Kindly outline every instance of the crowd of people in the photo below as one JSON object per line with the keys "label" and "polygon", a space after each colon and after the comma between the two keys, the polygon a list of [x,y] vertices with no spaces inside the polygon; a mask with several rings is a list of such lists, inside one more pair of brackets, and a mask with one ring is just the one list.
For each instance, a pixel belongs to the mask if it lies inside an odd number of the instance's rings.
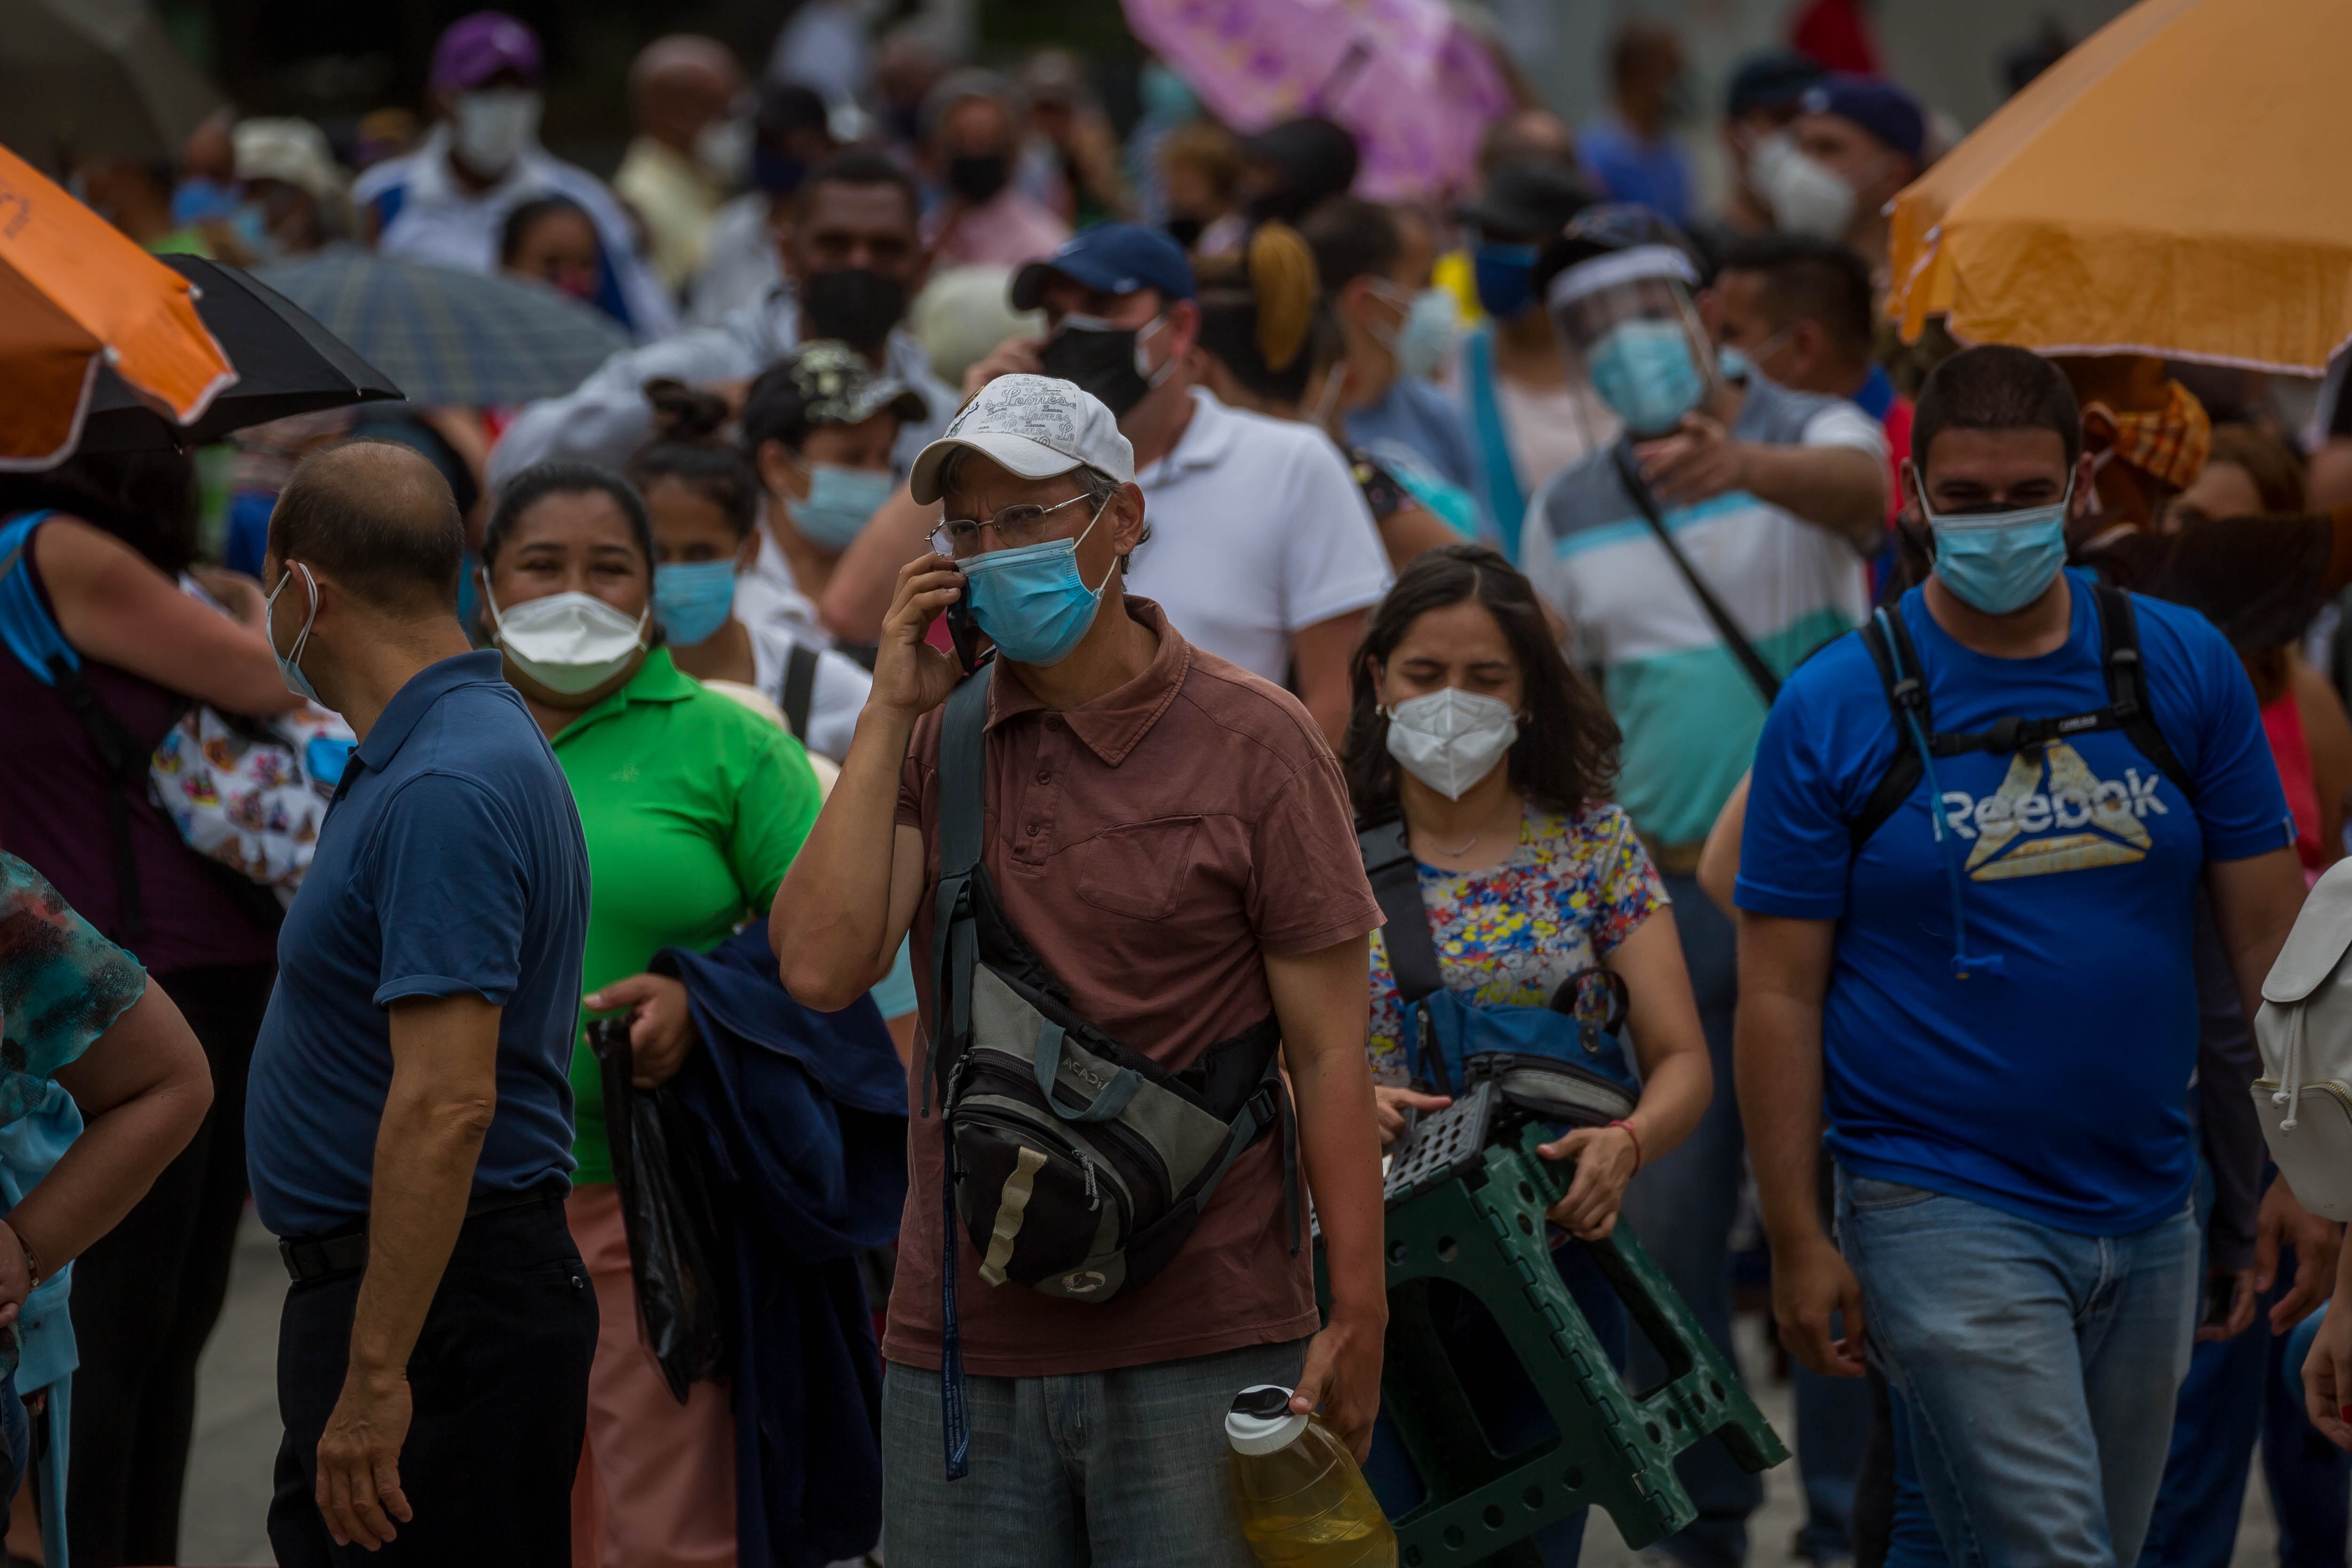
{"label": "crowd of people", "polygon": [[[605,314],[631,343],[561,396],[365,422],[340,410],[241,431],[222,494],[180,453],[94,453],[0,479],[0,1169],[3,1471],[55,1466],[64,1505],[20,1498],[8,1544],[89,1568],[176,1561],[196,1379],[248,1196],[288,1267],[269,1536],[281,1563],[1242,1563],[1221,1419],[1237,1391],[1276,1384],[1351,1447],[1391,1517],[1429,1493],[1383,1405],[1382,1159],[1463,1089],[1433,1058],[1423,995],[1542,1009],[1600,980],[1625,997],[1627,1110],[1543,1143],[1566,1173],[1549,1238],[1559,1281],[1634,1388],[1670,1373],[1585,1248],[1626,1223],[1718,1347],[1758,1294],[1790,1359],[1806,1561],[2225,1564],[2258,1443],[2284,1562],[2343,1563],[2352,1477],[2352,1312],[2310,1325],[2352,1257],[2264,1159],[2251,1019],[2309,885],[2352,849],[2352,731],[2338,596],[2352,581],[2352,407],[2293,430],[2258,374],[1891,335],[1886,203],[1949,146],[1940,117],[1809,32],[1731,74],[1717,125],[1727,178],[1711,203],[1677,130],[1692,74],[1671,28],[1622,26],[1602,112],[1575,129],[1532,100],[1490,125],[1465,187],[1426,201],[1365,200],[1351,133],[1318,117],[1234,135],[1159,60],[1122,140],[1076,58],[1046,50],[1002,73],[811,0],[756,77],[711,38],[661,37],[628,73],[635,135],[609,184],[541,144],[541,42],[495,11],[455,22],[435,47],[425,117],[380,110],[345,145],[296,119],[210,121],[178,169],[95,164],[76,189],[134,241],[253,265],[341,246],[531,282]],[[147,759],[196,713],[255,742],[323,709],[352,739],[310,767],[333,805],[277,889],[192,848]],[[1452,1368],[1498,1450],[1557,1436],[1494,1320],[1468,1295],[1444,1304]],[[1685,1568],[1746,1563],[1762,1481],[1709,1441],[1677,1464],[1696,1518],[1653,1551]],[[1373,895],[1373,832],[1403,836],[1435,959]],[[692,1246],[635,1206],[649,1182],[717,1215]],[[1578,1561],[1582,1511],[1537,1532],[1540,1562]]]}

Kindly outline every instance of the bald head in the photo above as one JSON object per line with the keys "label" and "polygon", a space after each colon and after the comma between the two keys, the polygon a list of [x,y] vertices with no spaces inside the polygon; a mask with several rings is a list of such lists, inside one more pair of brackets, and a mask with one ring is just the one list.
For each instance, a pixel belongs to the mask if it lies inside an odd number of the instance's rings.
{"label": "bald head", "polygon": [[275,563],[301,562],[367,606],[395,620],[421,619],[454,614],[464,545],[463,525],[448,484],[428,460],[409,447],[361,438],[321,449],[302,459],[277,502],[269,522],[268,552]]}
{"label": "bald head", "polygon": [[695,134],[705,125],[726,115],[742,90],[742,75],[731,52],[716,39],[692,35],[674,35],[656,39],[639,53],[630,70],[629,86],[637,123],[648,134],[687,151]]}

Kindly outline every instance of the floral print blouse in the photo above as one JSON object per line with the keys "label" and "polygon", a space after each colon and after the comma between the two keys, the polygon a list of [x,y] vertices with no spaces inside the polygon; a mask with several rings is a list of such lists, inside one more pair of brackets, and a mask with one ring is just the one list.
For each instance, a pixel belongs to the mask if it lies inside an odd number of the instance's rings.
{"label": "floral print blouse", "polygon": [[15,1121],[42,1106],[51,1077],[80,1057],[91,1043],[144,993],[146,973],[136,959],[104,938],[74,910],[39,873],[19,858],[0,853],[0,1125]]}
{"label": "floral print blouse", "polygon": [[[1465,873],[1420,865],[1422,891],[1446,987],[1483,1003],[1544,1005],[1569,975],[1597,964],[1654,911],[1670,902],[1658,875],[1625,814],[1615,805],[1596,801],[1563,816],[1528,805],[1518,846],[1508,861]],[[1385,1086],[1402,1087],[1410,1078],[1401,1037],[1402,1011],[1381,931],[1373,932],[1370,1049],[1377,1078]]]}

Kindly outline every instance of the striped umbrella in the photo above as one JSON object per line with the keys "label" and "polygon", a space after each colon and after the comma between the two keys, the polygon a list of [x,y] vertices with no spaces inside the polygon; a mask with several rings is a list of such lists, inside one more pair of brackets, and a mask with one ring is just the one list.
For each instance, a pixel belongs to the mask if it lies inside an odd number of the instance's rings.
{"label": "striped umbrella", "polygon": [[614,352],[631,346],[625,331],[595,309],[535,283],[384,257],[355,247],[337,247],[307,258],[257,268],[253,275],[291,300],[396,384],[417,404],[479,406],[523,402],[568,393]]}

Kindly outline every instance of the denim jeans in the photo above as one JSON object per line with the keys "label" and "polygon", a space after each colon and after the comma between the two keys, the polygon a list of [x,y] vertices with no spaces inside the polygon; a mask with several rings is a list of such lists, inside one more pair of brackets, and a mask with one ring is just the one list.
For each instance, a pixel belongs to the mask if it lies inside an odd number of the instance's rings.
{"label": "denim jeans", "polygon": [[1968,1200],[1839,1172],[1839,1245],[1863,1283],[1870,1343],[1900,1402],[1903,1457],[1918,1478],[1949,1561],[1967,1568],[2068,1564],[2104,1568],[2137,1563],[2164,1470],[2177,1394],[2187,1370],[2201,1286],[2201,1247],[2189,1197],[2170,1217],[2134,1235],[2107,1238],[2066,1233]]}
{"label": "denim jeans", "polygon": [[[1698,1126],[1684,1143],[1646,1166],[1628,1188],[1622,1212],[1641,1242],[1717,1347],[1728,1357],[1732,1350],[1729,1243],[1744,1178],[1744,1139],[1733,1089],[1732,1029],[1737,1000],[1737,934],[1730,920],[1688,876],[1664,878],[1714,1070],[1715,1093]],[[1684,1451],[1675,1467],[1697,1510],[1696,1521],[1662,1544],[1664,1551],[1694,1568],[1737,1568],[1746,1558],[1748,1517],[1762,1505],[1763,1479],[1740,1469],[1722,1442],[1706,1440]],[[1629,1351],[1629,1382],[1644,1390],[1664,1381],[1667,1368],[1644,1336],[1635,1334]]]}
{"label": "denim jeans", "polygon": [[1306,1341],[1098,1373],[1031,1377],[967,1376],[971,1435],[969,1475],[950,1483],[944,1477],[939,1373],[892,1363],[886,1370],[883,1396],[884,1556],[892,1568],[959,1568],[962,1565],[1021,1564],[1023,1568],[1255,1568],[1257,1561],[1234,1519],[1223,1421],[1234,1394],[1258,1384],[1296,1384]]}

